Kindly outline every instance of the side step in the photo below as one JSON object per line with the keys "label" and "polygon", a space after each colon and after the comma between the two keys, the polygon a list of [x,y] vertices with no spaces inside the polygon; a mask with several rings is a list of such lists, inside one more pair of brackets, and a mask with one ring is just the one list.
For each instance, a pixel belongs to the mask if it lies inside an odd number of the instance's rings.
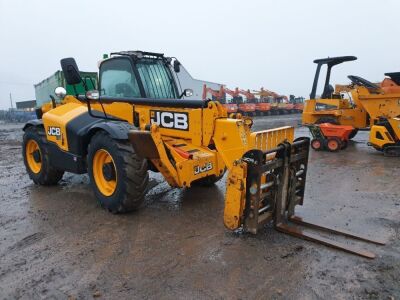
{"label": "side step", "polygon": [[[303,229],[296,226],[292,226],[284,223],[280,223],[275,226],[278,231],[300,238],[314,242],[322,244],[326,246],[341,250],[370,259],[374,259],[376,257],[374,253],[365,250],[361,250],[356,247],[326,238],[320,236],[313,233],[303,231]],[[326,226],[312,223],[297,216],[293,216],[288,219],[295,223],[299,224],[313,228],[323,230],[332,233],[342,235],[356,239],[364,241],[381,245],[386,244],[382,241],[373,240],[367,237],[356,235],[348,231],[344,230],[339,230]]]}

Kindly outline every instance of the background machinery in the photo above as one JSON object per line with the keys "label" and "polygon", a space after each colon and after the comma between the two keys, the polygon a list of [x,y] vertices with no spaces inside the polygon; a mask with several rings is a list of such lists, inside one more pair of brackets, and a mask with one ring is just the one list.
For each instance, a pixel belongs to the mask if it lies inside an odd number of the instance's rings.
{"label": "background machinery", "polygon": [[271,107],[270,103],[266,102],[262,102],[260,99],[255,96],[255,94],[251,93],[250,90],[240,90],[240,93],[246,97],[246,102],[249,103],[254,103],[255,107],[256,115],[262,116],[271,114]]}
{"label": "background machinery", "polygon": [[352,75],[348,76],[355,88],[351,91],[352,97],[359,101],[368,114],[371,126],[369,140],[368,144],[378,150],[383,152],[387,156],[400,156],[400,72],[385,73],[386,77],[379,85],[372,83],[367,80],[360,77]]}
{"label": "background machinery", "polygon": [[[386,73],[386,78],[380,83],[373,83],[361,77],[353,75],[348,76],[351,82],[349,85],[337,85],[335,91],[330,84],[331,67],[344,62],[356,60],[355,56],[346,56],[342,57],[338,57],[314,60],[317,65],[317,69],[311,94],[310,99],[306,101],[305,108],[303,112],[302,120],[303,124],[326,123],[348,125],[356,127],[349,138],[353,138],[359,129],[369,127],[371,130],[370,134],[369,145],[389,156],[396,156],[400,155],[399,145],[400,135],[398,120],[400,113],[400,72]],[[321,66],[327,64],[327,72],[323,92],[319,99],[315,99],[319,75]],[[349,99],[344,99],[341,94],[344,92],[349,95]]]}
{"label": "background machinery", "polygon": [[328,150],[332,152],[335,152],[346,148],[348,144],[349,136],[354,129],[354,127],[346,125],[336,125],[328,123],[324,123],[320,124],[307,124],[306,126],[308,127],[313,138],[310,144],[313,149],[317,151],[322,150]]}
{"label": "background machinery", "polygon": [[259,96],[260,102],[265,102],[270,104],[271,108],[271,114],[277,115],[278,114],[282,114],[289,113],[288,107],[287,103],[283,102],[285,96],[280,95],[272,91],[265,89],[261,86],[260,90],[253,90],[254,94]]}
{"label": "background machinery", "polygon": [[[305,101],[302,117],[302,124],[316,124],[327,123],[353,126],[355,129],[350,136],[351,139],[355,136],[360,128],[365,128],[369,126],[369,118],[367,113],[358,100],[359,99],[344,99],[341,95],[340,91],[350,91],[343,89],[343,86],[338,86],[336,93],[330,82],[332,66],[333,67],[344,62],[353,61],[357,59],[355,56],[343,56],[339,57],[317,59],[313,61],[318,65],[315,73],[310,99]],[[323,90],[321,95],[317,98],[317,90],[321,69],[324,65],[326,68],[325,81],[323,85]]]}
{"label": "background machinery", "polygon": [[290,95],[289,98],[289,103],[293,104],[293,109],[295,113],[302,113],[304,108],[304,97],[295,97],[294,95]]}
{"label": "background machinery", "polygon": [[[231,230],[240,229],[255,234],[260,227],[272,220],[277,230],[370,258],[376,257],[373,253],[366,251],[303,231],[292,223],[298,223],[376,243],[380,242],[312,223],[295,215],[295,206],[303,204],[308,162],[309,138],[294,139],[294,130],[291,126],[256,132],[251,132],[252,120],[248,118],[229,118],[219,102],[181,99],[191,93],[188,89],[179,94],[172,72],[179,72],[179,65],[162,54],[138,51],[116,52],[99,64],[99,90],[86,91],[85,95],[69,95],[61,88],[56,92],[63,100],[62,104],[43,112],[42,119],[33,120],[24,125],[23,156],[26,169],[31,179],[37,184],[48,185],[57,184],[65,171],[79,174],[88,172],[92,188],[101,206],[114,213],[120,213],[135,210],[141,205],[147,192],[148,170],[160,172],[171,187],[189,187],[194,184],[209,185],[221,179],[227,169],[224,221],[225,226]],[[60,61],[68,84],[74,85],[82,83],[78,68],[73,58],[67,58]]]}
{"label": "background machinery", "polygon": [[251,116],[255,114],[255,104],[253,103],[248,103],[244,101],[240,91],[237,87],[235,90],[231,90],[225,87],[224,87],[223,91],[228,94],[232,97],[232,102],[238,105],[238,112],[245,116]]}
{"label": "background machinery", "polygon": [[[238,107],[237,104],[233,103],[228,103],[226,98],[226,94],[223,86],[221,86],[220,90],[217,91],[212,89],[208,87],[204,83],[203,90],[203,95],[202,99],[204,100],[208,99],[220,102],[225,109],[226,109],[228,114],[232,113],[236,113],[238,111]],[[208,94],[211,94],[211,99],[208,96]]]}

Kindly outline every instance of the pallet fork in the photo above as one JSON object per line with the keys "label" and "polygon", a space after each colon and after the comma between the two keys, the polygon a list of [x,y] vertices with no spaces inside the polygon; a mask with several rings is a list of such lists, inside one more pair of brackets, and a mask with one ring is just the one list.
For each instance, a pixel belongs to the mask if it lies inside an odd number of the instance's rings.
{"label": "pallet fork", "polygon": [[298,138],[292,144],[285,142],[272,149],[266,151],[256,150],[252,150],[245,154],[244,159],[247,163],[247,186],[246,205],[244,215],[244,230],[255,234],[260,227],[269,221],[273,221],[275,229],[281,232],[300,238],[318,243],[364,257],[372,259],[375,258],[375,254],[331,239],[322,237],[316,234],[307,232],[292,223],[316,229],[384,246],[384,241],[373,240],[367,237],[354,234],[344,230],[340,230],[323,225],[315,224],[299,216],[295,215],[295,205],[303,205],[308,158],[308,153],[310,142],[309,138]]}

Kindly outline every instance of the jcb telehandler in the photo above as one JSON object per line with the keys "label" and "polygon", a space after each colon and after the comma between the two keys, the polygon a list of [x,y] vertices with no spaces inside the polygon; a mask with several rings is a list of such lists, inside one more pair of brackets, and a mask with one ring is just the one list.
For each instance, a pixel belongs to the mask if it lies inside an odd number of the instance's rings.
{"label": "jcb telehandler", "polygon": [[[288,221],[296,222],[335,232],[339,231],[319,225],[312,224],[294,215],[295,206],[303,204],[306,179],[309,147],[309,138],[294,139],[294,128],[284,127],[251,133],[252,120],[248,118],[229,118],[219,102],[180,99],[174,73],[179,71],[179,64],[161,54],[136,51],[117,52],[100,63],[98,91],[87,91],[85,95],[66,96],[62,89],[57,92],[63,99],[62,103],[44,112],[41,119],[28,122],[24,127],[23,156],[28,174],[35,183],[45,185],[57,184],[65,171],[81,174],[88,172],[95,195],[103,207],[114,213],[126,212],[137,209],[143,201],[147,190],[148,170],[160,172],[172,187],[189,187],[194,184],[208,185],[220,180],[227,169],[224,223],[227,228],[234,230],[242,227],[244,231],[254,233],[267,222],[273,221],[277,230],[371,258],[375,254],[302,231]],[[67,58],[60,61],[68,83],[74,85],[82,82],[74,58]],[[340,233],[368,241],[368,238],[357,237],[347,232]]]}

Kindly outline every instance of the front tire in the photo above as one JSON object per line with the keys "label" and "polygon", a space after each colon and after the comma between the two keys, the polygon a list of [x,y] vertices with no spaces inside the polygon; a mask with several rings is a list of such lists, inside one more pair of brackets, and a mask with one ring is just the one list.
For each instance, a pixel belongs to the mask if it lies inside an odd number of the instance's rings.
{"label": "front tire", "polygon": [[47,144],[46,135],[42,127],[31,126],[26,129],[23,138],[23,142],[22,153],[26,170],[30,178],[35,184],[44,185],[55,185],[63,178],[64,171],[54,168],[51,164],[50,157]]}
{"label": "front tire", "polygon": [[113,213],[123,213],[135,210],[143,203],[146,192],[149,179],[147,169],[147,161],[137,156],[132,147],[128,142],[114,139],[107,133],[103,131],[98,131],[93,137],[88,148],[88,172],[93,190],[102,207]]}
{"label": "front tire", "polygon": [[342,147],[341,139],[334,137],[327,139],[327,147],[330,152],[335,152],[339,151]]}

